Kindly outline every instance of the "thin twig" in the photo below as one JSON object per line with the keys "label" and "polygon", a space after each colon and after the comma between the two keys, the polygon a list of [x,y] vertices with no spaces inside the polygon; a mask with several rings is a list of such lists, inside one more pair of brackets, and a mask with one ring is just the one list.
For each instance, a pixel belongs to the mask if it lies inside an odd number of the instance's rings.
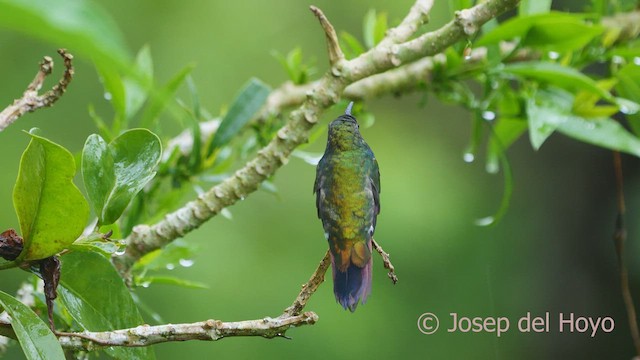
{"label": "thin twig", "polygon": [[58,53],[63,57],[65,69],[63,76],[55,86],[49,91],[42,95],[38,95],[38,91],[42,88],[45,78],[53,71],[53,61],[50,56],[45,56],[40,64],[40,68],[33,81],[27,87],[21,98],[17,99],[0,113],[0,131],[3,130],[27,112],[32,112],[43,107],[48,107],[52,105],[63,95],[67,88],[73,77],[74,71],[72,63],[73,57],[71,54],[67,53],[65,49],[59,49]]}
{"label": "thin twig", "polygon": [[380,245],[374,240],[376,239],[372,239],[372,243],[375,250],[379,253],[382,258],[383,262],[385,268],[389,270],[388,275],[388,276],[395,285],[398,281],[398,279],[395,273],[395,269],[390,260],[390,257],[388,253],[384,252],[384,251]]}
{"label": "thin twig", "polygon": [[329,58],[330,63],[331,67],[335,66],[341,61],[345,59],[344,54],[340,47],[336,32],[332,24],[328,20],[322,11],[318,8],[314,6],[310,6],[310,9],[313,13],[318,19],[324,31],[326,39]]}
{"label": "thin twig", "polygon": [[616,182],[617,204],[617,209],[618,213],[616,219],[616,226],[613,238],[616,250],[622,294],[627,313],[630,330],[637,356],[640,357],[640,332],[638,327],[636,311],[630,288],[628,273],[624,256],[624,245],[627,235],[626,229],[624,224],[625,208],[623,185],[623,176],[621,156],[617,151],[613,153],[613,159]]}
{"label": "thin twig", "polygon": [[300,314],[308,301],[318,288],[324,281],[325,274],[331,262],[330,259],[330,251],[328,250],[315,271],[310,278],[308,282],[302,285],[302,288],[299,294],[291,306],[285,309],[282,316],[294,316]]}
{"label": "thin twig", "polygon": [[299,315],[274,318],[267,317],[262,319],[250,320],[235,322],[224,322],[217,320],[209,320],[201,322],[180,324],[171,324],[154,326],[144,325],[133,328],[102,332],[58,333],[58,338],[62,346],[69,349],[82,350],[91,350],[100,347],[115,346],[140,347],[167,342],[194,340],[215,341],[230,337],[241,336],[258,336],[266,338],[286,337],[285,332],[292,327],[314,324],[318,320],[318,316],[312,312],[306,312]]}

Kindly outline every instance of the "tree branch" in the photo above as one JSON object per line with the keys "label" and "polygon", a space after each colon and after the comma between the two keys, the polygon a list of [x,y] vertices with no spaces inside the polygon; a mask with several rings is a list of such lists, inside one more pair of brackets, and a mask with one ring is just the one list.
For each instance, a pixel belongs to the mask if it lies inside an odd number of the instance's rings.
{"label": "tree branch", "polygon": [[389,270],[388,275],[389,279],[390,278],[394,285],[398,282],[398,279],[395,273],[395,268],[392,264],[390,260],[390,255],[384,251],[380,245],[374,240],[376,239],[372,239],[372,243],[375,250],[379,253],[382,258],[384,267]]}
{"label": "tree branch", "polygon": [[345,56],[340,47],[336,32],[334,28],[320,9],[314,6],[310,6],[310,9],[318,19],[325,33],[330,64],[332,68],[338,65],[339,62],[344,60]]}
{"label": "tree branch", "polygon": [[22,97],[17,99],[0,113],[0,131],[3,130],[27,112],[32,112],[40,108],[51,106],[63,95],[72,79],[74,73],[74,69],[72,64],[73,56],[64,49],[59,49],[58,53],[63,57],[65,69],[63,76],[55,86],[49,91],[42,95],[38,95],[38,91],[42,88],[45,78],[53,71],[53,61],[51,57],[45,56],[40,64],[40,68],[33,81],[29,84]]}
{"label": "tree branch", "polygon": [[[155,326],[144,325],[133,328],[101,332],[93,332],[87,331],[80,333],[57,333],[61,345],[66,349],[91,351],[101,347],[117,346],[136,347],[150,346],[158,343],[193,340],[216,341],[229,337],[242,336],[258,336],[266,338],[285,337],[285,332],[292,327],[313,324],[319,319],[314,312],[306,312],[300,315],[274,318],[267,318],[234,322],[224,322],[217,320],[209,320],[201,322],[180,324],[171,324]],[[7,334],[12,331],[9,324],[0,324],[0,330]]]}
{"label": "tree branch", "polygon": [[308,301],[318,288],[324,281],[325,274],[330,264],[330,252],[328,250],[315,271],[310,278],[307,283],[303,284],[299,294],[291,306],[284,310],[283,316],[294,316],[300,314]]}
{"label": "tree branch", "polygon": [[[478,26],[517,4],[517,0],[489,0],[464,11],[464,16],[459,15],[451,22],[439,30],[425,34],[411,41],[390,47],[380,44],[358,58],[345,62],[339,74],[329,71],[310,88],[298,109],[292,112],[286,125],[279,130],[276,137],[265,147],[258,152],[257,156],[232,176],[176,211],[167,215],[164,219],[153,225],[137,225],[126,240],[128,244],[125,255],[113,257],[114,263],[122,273],[126,273],[132,264],[144,254],[159,248],[197,228],[224,208],[244,198],[257,189],[259,184],[287,162],[292,151],[298,146],[308,140],[310,130],[317,122],[322,112],[342,98],[346,87],[360,79],[388,70],[397,64],[391,61],[389,54],[394,54],[402,63],[422,57],[435,54],[447,48],[465,35],[463,26]],[[394,31],[405,34],[401,27],[414,23],[409,21]]]}

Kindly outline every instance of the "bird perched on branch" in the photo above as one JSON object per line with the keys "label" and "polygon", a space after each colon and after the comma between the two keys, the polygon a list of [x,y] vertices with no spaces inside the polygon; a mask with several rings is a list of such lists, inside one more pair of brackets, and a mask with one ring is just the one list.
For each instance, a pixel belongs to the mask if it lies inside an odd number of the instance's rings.
{"label": "bird perched on branch", "polygon": [[327,147],[324,154],[318,164],[314,187],[318,217],[322,220],[325,236],[329,243],[331,256],[335,298],[344,308],[354,312],[359,302],[364,304],[371,291],[372,273],[372,242],[377,216],[380,210],[380,178],[378,164],[372,151],[360,134],[357,121],[351,113],[353,102],[351,102],[343,114],[329,124]]}

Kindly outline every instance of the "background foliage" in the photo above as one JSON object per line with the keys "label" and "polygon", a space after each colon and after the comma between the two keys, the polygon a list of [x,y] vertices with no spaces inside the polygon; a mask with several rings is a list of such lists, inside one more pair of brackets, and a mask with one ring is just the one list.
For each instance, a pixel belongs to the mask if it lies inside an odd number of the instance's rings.
{"label": "background foliage", "polygon": [[[294,340],[228,339],[217,343],[193,342],[156,345],[157,358],[229,356],[278,358],[285,354],[315,358],[427,356],[431,358],[631,358],[632,348],[618,284],[614,250],[611,240],[615,215],[613,177],[610,152],[554,134],[535,152],[524,136],[508,151],[515,183],[511,207],[502,222],[493,228],[479,228],[472,223],[496,210],[504,187],[502,177],[486,173],[483,161],[463,162],[463,154],[468,147],[473,116],[460,107],[444,104],[432,95],[416,94],[399,98],[387,97],[367,102],[367,108],[376,118],[375,125],[362,131],[378,158],[382,176],[382,208],[375,237],[392,256],[401,281],[393,288],[376,257],[373,292],[369,302],[352,315],[335,304],[330,284],[324,284],[308,305],[321,316],[317,325],[289,331]],[[230,209],[232,220],[218,216],[184,239],[200,248],[196,255],[171,270],[163,269],[159,275],[174,275],[208,285],[207,289],[185,289],[160,284],[138,289],[135,293],[167,323],[189,322],[212,318],[231,321],[278,314],[287,306],[326,250],[311,191],[316,169],[295,157],[273,179],[277,195],[262,190]],[[294,1],[170,2],[116,0],[100,4],[114,21],[78,24],[89,31],[116,24],[126,42],[126,58],[147,44],[152,55],[154,79],[162,86],[189,64],[196,63],[192,73],[201,104],[215,115],[229,106],[238,90],[254,75],[275,88],[288,77],[272,51],[284,54],[300,46],[304,59],[313,58],[320,74],[325,71],[327,62],[323,35],[306,4]],[[19,227],[10,199],[20,155],[30,140],[22,131],[37,126],[46,137],[79,154],[87,136],[97,131],[86,106],[93,103],[96,113],[109,119],[113,113],[87,52],[69,50],[76,55],[76,77],[68,92],[55,107],[27,115],[1,134],[0,228]],[[521,334],[513,330],[497,340],[493,334],[450,334],[443,330],[428,337],[416,330],[417,317],[431,311],[446,320],[450,311],[471,316],[501,315],[516,319],[529,311],[534,314],[568,312],[589,316],[612,316],[616,322],[615,332],[590,338],[588,334]],[[0,30],[1,102],[10,103],[31,79],[37,60],[67,44],[40,40],[20,32]],[[362,20],[371,7],[384,12],[392,23],[402,18],[413,1],[389,1],[315,2],[329,17],[336,28],[362,38]],[[640,288],[637,236],[638,160],[625,156],[629,220],[629,263],[633,289]],[[16,269],[1,273],[1,290],[12,294],[28,274]],[[451,18],[448,3],[437,1],[428,27],[435,28]],[[161,119],[163,140],[190,125],[175,123],[168,111]],[[324,135],[305,151],[320,152],[324,149]],[[554,2],[554,8],[577,10],[571,2]],[[191,97],[186,85],[177,90],[181,99]],[[336,109],[322,119],[325,124],[341,110]],[[13,348],[6,356],[17,358],[19,349]],[[117,49],[109,54],[120,57]],[[155,320],[143,313],[149,323]]]}

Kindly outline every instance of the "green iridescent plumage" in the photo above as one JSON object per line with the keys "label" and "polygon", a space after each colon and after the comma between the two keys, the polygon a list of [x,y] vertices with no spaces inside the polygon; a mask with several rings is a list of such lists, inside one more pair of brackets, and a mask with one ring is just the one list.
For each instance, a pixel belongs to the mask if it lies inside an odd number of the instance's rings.
{"label": "green iridescent plumage", "polygon": [[379,194],[380,190],[380,176],[377,162],[372,151],[360,134],[356,119],[350,113],[352,102],[346,112],[330,124],[327,145],[324,155],[318,164],[314,189],[319,217],[322,221],[331,252],[335,295],[338,302],[346,309],[355,310],[359,302],[365,302],[370,292],[372,270],[371,242],[375,229],[377,216],[380,210]]}

